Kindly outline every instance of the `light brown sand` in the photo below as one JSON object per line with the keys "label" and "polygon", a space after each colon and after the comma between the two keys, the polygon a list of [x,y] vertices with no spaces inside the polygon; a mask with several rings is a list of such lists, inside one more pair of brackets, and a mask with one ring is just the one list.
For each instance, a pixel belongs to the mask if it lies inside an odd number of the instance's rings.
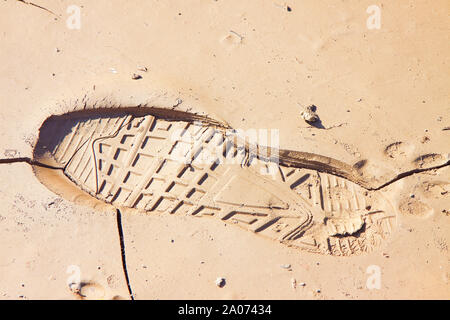
{"label": "light brown sand", "polygon": [[[127,106],[151,100],[167,108],[182,102],[181,108],[193,108],[240,129],[279,128],[281,148],[320,154],[352,165],[364,159],[363,175],[375,177],[382,183],[403,172],[445,164],[449,157],[450,127],[449,87],[448,1],[383,1],[378,3],[381,9],[381,29],[369,30],[366,26],[368,1],[353,1],[332,5],[327,1],[306,1],[288,3],[292,10],[288,13],[284,3],[275,1],[138,1],[118,3],[107,1],[78,1],[81,11],[81,29],[73,30],[66,26],[70,1],[33,1],[57,14],[60,18],[34,6],[10,0],[0,4],[0,159],[32,157],[40,126],[47,117],[66,112],[87,94],[92,102],[103,99]],[[387,186],[380,191],[395,209],[398,224],[390,238],[368,254],[344,257],[316,254],[292,248],[212,219],[122,211],[122,218],[128,275],[135,299],[222,299],[337,299],[449,298],[450,168],[446,167],[413,174]],[[81,297],[67,286],[78,269],[81,273],[81,295],[89,299],[130,298],[123,270],[115,212],[74,203],[53,193],[40,183],[27,163],[1,164],[0,170],[0,299],[76,299]],[[314,104],[325,129],[317,129],[304,122],[300,115],[301,107]],[[371,289],[367,284],[373,270],[380,270],[380,288]],[[226,277],[226,285],[219,289],[214,282],[219,277]],[[132,80],[133,73],[141,73],[142,79]],[[139,66],[147,66],[147,72],[137,70]]]}

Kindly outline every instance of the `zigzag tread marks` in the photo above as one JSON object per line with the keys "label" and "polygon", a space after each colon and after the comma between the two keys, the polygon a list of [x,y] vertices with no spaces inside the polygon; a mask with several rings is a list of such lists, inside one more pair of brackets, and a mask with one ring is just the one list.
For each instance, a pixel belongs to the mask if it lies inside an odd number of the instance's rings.
{"label": "zigzag tread marks", "polygon": [[[362,188],[347,180],[328,174],[306,169],[287,168],[275,165],[274,177],[261,177],[261,171],[270,172],[269,166],[274,164],[249,159],[247,151],[236,147],[221,131],[209,126],[185,121],[168,121],[149,115],[138,117],[124,115],[116,118],[106,117],[90,118],[69,122],[72,126],[53,151],[54,159],[66,165],[65,174],[81,188],[97,198],[111,204],[144,210],[201,216],[212,216],[270,238],[313,252],[330,253],[334,255],[349,255],[368,251],[391,233],[392,223],[383,211],[378,216],[367,214],[366,206],[370,199]],[[317,232],[307,232],[313,225],[318,225]],[[241,186],[245,186],[245,194],[239,191]],[[254,169],[260,164],[264,170]]]}

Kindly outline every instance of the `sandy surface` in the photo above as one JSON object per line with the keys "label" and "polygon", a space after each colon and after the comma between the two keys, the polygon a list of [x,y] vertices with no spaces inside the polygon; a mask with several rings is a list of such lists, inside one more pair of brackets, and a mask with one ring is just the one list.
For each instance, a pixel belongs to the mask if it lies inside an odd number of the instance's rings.
{"label": "sandy surface", "polygon": [[[136,299],[363,299],[426,298],[449,299],[450,171],[449,162],[450,124],[449,87],[449,1],[380,1],[381,29],[370,30],[365,26],[371,1],[348,1],[331,5],[326,1],[293,1],[287,4],[275,1],[130,1],[119,3],[108,1],[77,1],[81,11],[81,29],[67,28],[69,1],[34,1],[58,16],[32,5],[9,0],[0,3],[0,159],[32,157],[42,123],[50,116],[81,107],[85,96],[99,108],[108,104],[130,106],[152,101],[163,107],[172,107],[182,100],[179,110],[195,110],[240,129],[279,129],[281,148],[328,156],[351,165],[365,160],[360,173],[382,183],[411,170],[424,171],[408,175],[378,191],[393,208],[391,214],[396,216],[395,229],[388,239],[369,253],[344,257],[311,253],[273,241],[215,219],[122,210],[122,226],[129,283]],[[70,201],[41,184],[28,163],[0,163],[0,299],[95,299],[130,298],[124,273],[115,209],[94,207]],[[315,104],[324,129],[308,125],[300,116],[301,106]],[[82,286],[78,295],[69,285],[78,269]],[[367,285],[374,270],[379,272],[379,289]],[[214,283],[219,276],[227,280],[222,289]],[[132,80],[133,73],[141,73],[142,79]],[[145,66],[148,71],[138,71],[139,66]]]}

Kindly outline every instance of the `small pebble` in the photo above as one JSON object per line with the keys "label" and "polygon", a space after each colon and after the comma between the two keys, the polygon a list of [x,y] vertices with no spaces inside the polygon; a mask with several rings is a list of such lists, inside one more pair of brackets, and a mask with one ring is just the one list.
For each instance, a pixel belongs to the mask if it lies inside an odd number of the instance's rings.
{"label": "small pebble", "polygon": [[308,106],[302,110],[301,115],[304,120],[308,123],[313,123],[319,120],[319,118],[315,111],[317,106],[311,105],[309,106]]}
{"label": "small pebble", "polygon": [[216,279],[215,284],[219,287],[221,288],[225,286],[226,282],[226,280],[227,279],[220,277]]}
{"label": "small pebble", "polygon": [[69,288],[72,292],[77,293],[79,293],[81,289],[81,283],[75,283],[73,282],[69,284]]}
{"label": "small pebble", "polygon": [[132,77],[133,81],[134,80],[142,79],[142,76],[138,74],[133,74]]}
{"label": "small pebble", "polygon": [[296,289],[297,285],[296,279],[294,278],[292,278],[291,281],[291,285],[293,289]]}

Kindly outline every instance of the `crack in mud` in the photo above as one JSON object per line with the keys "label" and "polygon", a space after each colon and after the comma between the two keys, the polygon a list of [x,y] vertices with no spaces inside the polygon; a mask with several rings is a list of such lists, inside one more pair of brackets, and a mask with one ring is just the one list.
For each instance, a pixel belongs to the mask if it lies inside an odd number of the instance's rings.
{"label": "crack in mud", "polygon": [[[233,140],[235,145],[244,147],[249,156],[262,160],[276,163],[283,166],[302,169],[308,169],[330,174],[346,179],[357,184],[367,190],[377,191],[403,178],[413,174],[436,169],[449,165],[450,161],[436,166],[425,168],[418,168],[403,172],[386,181],[380,181],[374,177],[366,177],[361,170],[364,164],[357,163],[353,165],[322,155],[306,152],[268,147],[248,142],[246,138],[241,137],[239,131],[232,128],[225,122],[216,120],[204,115],[176,110],[144,105],[139,105],[135,107],[119,108],[99,108],[88,109],[85,104],[84,110],[76,110],[60,115],[53,115],[45,120],[40,130],[40,137],[46,136],[51,132],[42,132],[43,128],[57,121],[64,121],[72,119],[88,119],[93,116],[112,117],[125,117],[116,132],[103,136],[98,137],[92,141],[92,137],[86,140],[79,148],[80,150],[86,143],[90,142],[95,166],[96,166],[96,156],[93,145],[99,140],[114,137],[123,128],[126,118],[133,119],[150,115],[155,118],[170,122],[182,121],[188,123],[198,122],[208,128],[212,128],[221,133],[226,137]],[[64,172],[74,157],[77,153],[76,149],[64,167]],[[41,148],[35,147],[34,159],[38,159],[36,150],[40,151],[45,144],[43,141]],[[99,193],[98,177],[96,176],[95,194]],[[97,168],[95,170],[98,175]]]}
{"label": "crack in mud", "polygon": [[[123,269],[127,286],[131,299],[134,300],[134,297],[129,279],[126,262],[126,257],[124,239],[122,223],[121,214],[120,210],[116,209],[117,226],[119,237],[121,254],[122,264]],[[12,158],[0,159],[0,164],[26,163],[32,166],[37,166],[49,169],[55,170],[59,170],[63,171],[65,167],[57,167],[41,163],[41,162],[33,160],[28,157],[21,157],[19,158]]]}
{"label": "crack in mud", "polygon": [[[366,183],[362,183],[356,179],[352,179],[345,174],[338,173],[331,169],[320,167],[319,168],[319,164],[312,164],[296,165],[291,163],[285,160],[280,157],[280,163],[289,166],[287,167],[303,168],[316,170],[322,172],[333,174],[344,178],[356,183],[365,189],[371,191],[377,191],[383,189],[396,182],[412,175],[434,170],[440,169],[445,167],[450,166],[450,160],[445,163],[431,167],[414,169],[403,172],[397,175],[393,178],[384,183],[383,183],[378,186],[371,186]],[[46,164],[32,159],[28,157],[21,157],[17,158],[8,158],[0,159],[0,164],[26,163],[32,166],[36,166],[55,170],[59,170],[64,171],[67,166],[62,167],[58,167]]]}
{"label": "crack in mud", "polygon": [[415,174],[433,170],[440,169],[447,166],[450,166],[450,160],[446,162],[446,163],[432,167],[415,169],[398,174],[398,175],[389,181],[375,188],[368,189],[370,190],[374,190],[374,191],[383,189],[384,188],[397,181]]}
{"label": "crack in mud", "polygon": [[450,160],[442,164],[425,168],[418,168],[406,171],[396,175],[391,179],[383,183],[379,183],[378,185],[364,179],[354,172],[350,166],[342,162],[323,156],[302,152],[286,150],[280,150],[279,163],[288,167],[303,169],[310,169],[338,176],[353,182],[365,189],[371,191],[378,191],[402,179],[415,174],[443,168],[450,165]]}
{"label": "crack in mud", "polygon": [[43,10],[46,11],[51,14],[57,17],[58,20],[58,15],[53,12],[50,10],[46,8],[36,4],[35,3],[23,0],[17,0],[17,1],[27,5],[30,5]]}
{"label": "crack in mud", "polygon": [[32,166],[36,166],[50,169],[59,170],[64,170],[64,168],[62,167],[57,167],[42,163],[38,161],[32,159],[28,157],[22,157],[18,158],[8,158],[0,159],[0,164],[22,163],[26,163]]}
{"label": "crack in mud", "polygon": [[117,225],[119,236],[121,252],[122,264],[126,282],[127,283],[127,287],[130,295],[131,300],[134,300],[134,296],[132,291],[131,286],[129,279],[126,262],[126,257],[124,240],[122,224],[121,213],[119,209],[116,209]]}

